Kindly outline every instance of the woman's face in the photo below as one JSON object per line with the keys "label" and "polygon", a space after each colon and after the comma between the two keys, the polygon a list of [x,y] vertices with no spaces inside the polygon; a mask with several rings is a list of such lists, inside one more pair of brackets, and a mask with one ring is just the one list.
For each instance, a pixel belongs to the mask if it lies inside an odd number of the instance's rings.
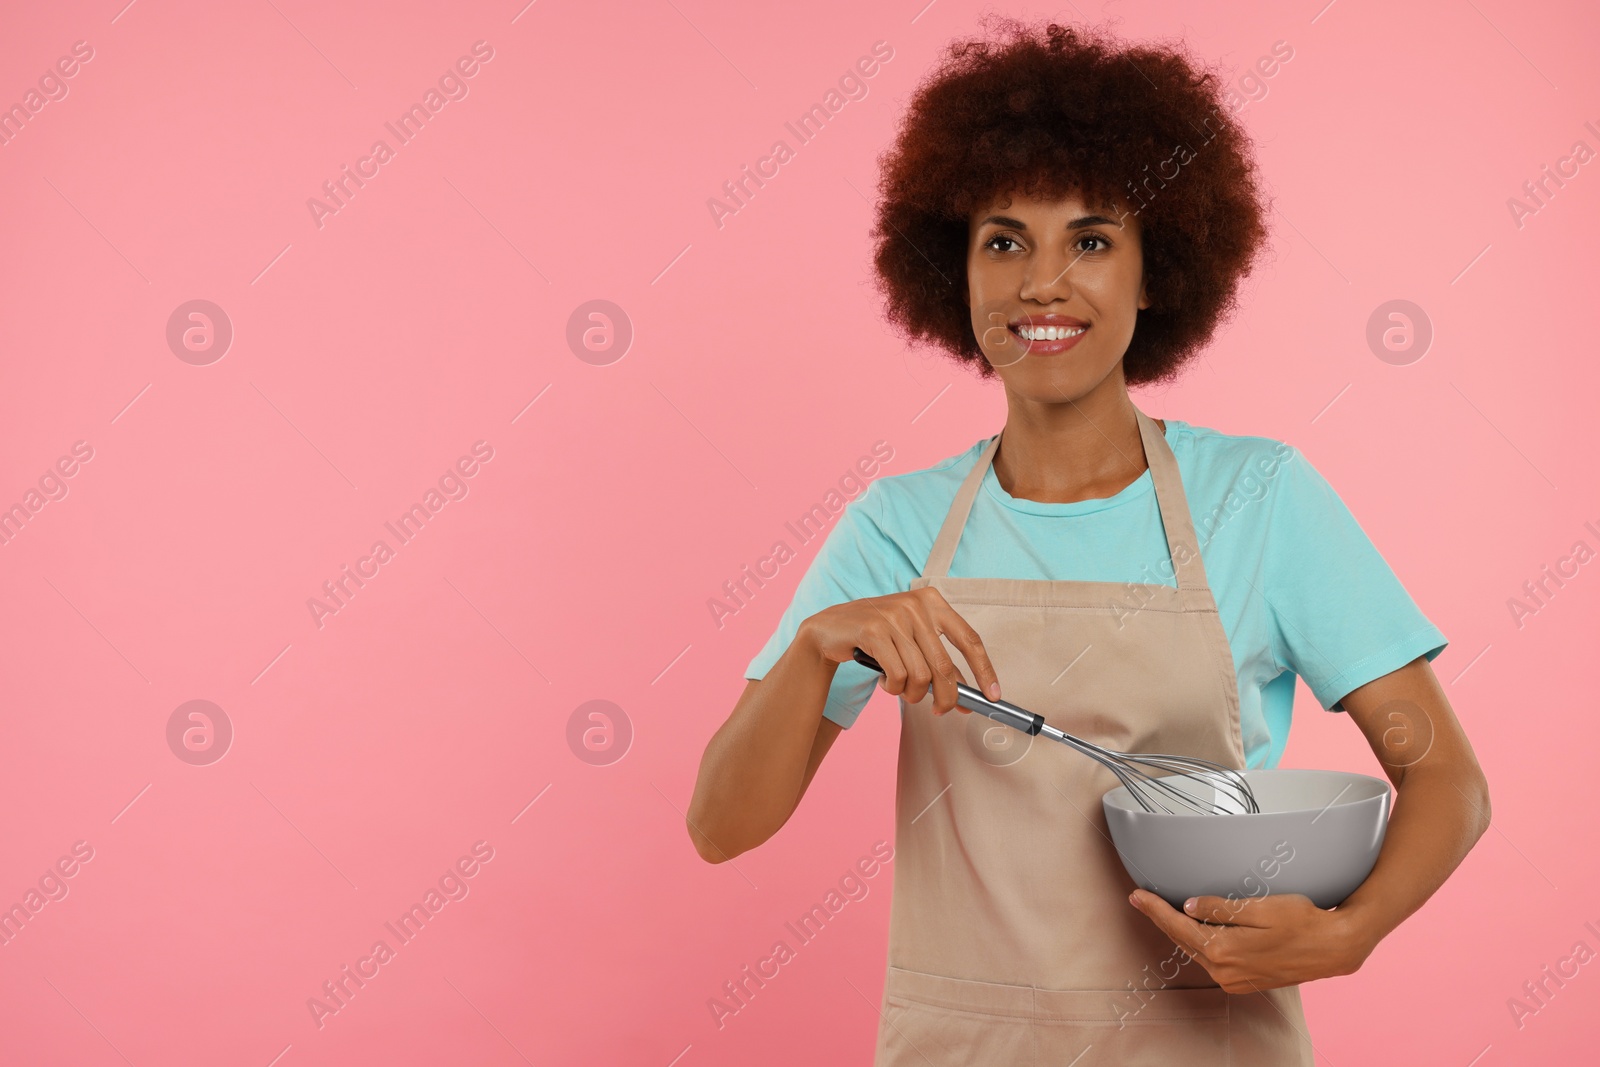
{"label": "woman's face", "polygon": [[1074,402],[1103,386],[1123,389],[1121,362],[1133,335],[1138,309],[1150,306],[1145,291],[1138,219],[1119,205],[1089,207],[1074,193],[1056,201],[1002,195],[973,213],[968,222],[967,295],[974,331],[983,353],[1001,377],[1009,394],[1044,403]]}

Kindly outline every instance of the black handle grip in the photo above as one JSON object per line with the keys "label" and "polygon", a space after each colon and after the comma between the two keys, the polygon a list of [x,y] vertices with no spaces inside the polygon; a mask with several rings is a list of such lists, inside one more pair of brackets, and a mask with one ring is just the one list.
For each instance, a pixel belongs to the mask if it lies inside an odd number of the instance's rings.
{"label": "black handle grip", "polygon": [[861,648],[857,647],[853,649],[853,658],[859,663],[880,674],[885,673],[876,659],[865,652]]}
{"label": "black handle grip", "polygon": [[[977,690],[963,683],[958,683],[958,705],[1031,735],[1037,735],[1046,723],[1044,717],[1004,701],[991,701]],[[852,654],[855,661],[881,674],[885,673],[876,659],[856,646]]]}

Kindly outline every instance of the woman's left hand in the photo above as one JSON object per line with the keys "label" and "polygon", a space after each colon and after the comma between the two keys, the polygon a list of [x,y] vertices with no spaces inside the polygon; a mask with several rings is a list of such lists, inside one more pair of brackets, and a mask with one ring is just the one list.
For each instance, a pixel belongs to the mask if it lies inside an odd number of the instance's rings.
{"label": "woman's left hand", "polygon": [[1237,899],[1203,895],[1188,902],[1187,913],[1176,910],[1154,893],[1137,888],[1129,899],[1180,948],[1198,960],[1226,993],[1246,993],[1356,972],[1371,950],[1349,914],[1319,908],[1302,894],[1277,894]]}

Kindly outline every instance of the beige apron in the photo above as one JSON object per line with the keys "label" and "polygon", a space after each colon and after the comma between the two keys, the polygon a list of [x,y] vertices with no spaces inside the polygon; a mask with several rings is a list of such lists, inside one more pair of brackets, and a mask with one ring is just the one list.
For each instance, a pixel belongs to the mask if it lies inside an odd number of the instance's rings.
{"label": "beige apron", "polygon": [[[1133,888],[1109,838],[1100,797],[1119,783],[1109,770],[1067,747],[959,710],[934,717],[931,695],[915,705],[903,701],[897,794],[896,851],[886,983],[874,1067],[1155,1065],[1193,1067],[1313,1065],[1298,986],[1228,995],[1127,899]],[[1158,426],[1140,411],[1136,414],[1178,585],[950,577],[947,572],[976,494],[1000,444],[996,434],[960,488],[914,589],[931,584],[979,633],[999,675],[1005,699],[1044,716],[1051,725],[1113,749],[1178,753],[1245,767],[1233,658],[1204,571],[1175,459]],[[960,652],[943,639],[968,684],[976,684]]]}

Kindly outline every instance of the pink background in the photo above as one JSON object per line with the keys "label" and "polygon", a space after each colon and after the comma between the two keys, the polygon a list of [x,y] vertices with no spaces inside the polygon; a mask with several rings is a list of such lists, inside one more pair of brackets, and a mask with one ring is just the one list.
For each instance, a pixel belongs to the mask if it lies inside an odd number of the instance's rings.
{"label": "pink background", "polygon": [[[836,747],[789,826],[732,865],[701,862],[682,827],[700,753],[744,686],[742,670],[772,630],[817,542],[719,630],[706,604],[880,439],[894,447],[888,475],[928,466],[1000,428],[1002,395],[939,356],[907,349],[883,326],[868,274],[874,167],[912,90],[947,39],[972,31],[978,4],[657,2],[398,4],[111,2],[14,5],[0,40],[0,104],[10,105],[82,39],[94,55],[1,151],[0,507],[19,502],[78,440],[94,454],[0,551],[6,701],[0,905],[20,901],[78,840],[94,854],[0,951],[0,1061],[61,1064],[868,1063],[877,1022],[893,864],[720,1029],[706,1004],[892,831],[897,709],[881,693]],[[1588,966],[1519,1030],[1506,1002],[1598,928],[1593,670],[1600,563],[1589,563],[1519,629],[1506,602],[1600,524],[1593,423],[1598,172],[1592,162],[1519,229],[1506,202],[1600,125],[1599,15],[1582,3],[1313,3],[1084,4],[1133,39],[1178,37],[1240,78],[1281,39],[1295,51],[1242,109],[1276,202],[1273,257],[1248,283],[1244,310],[1179,386],[1135,397],[1149,414],[1292,442],[1331,480],[1451,646],[1435,665],[1490,777],[1496,822],[1455,876],[1354,975],[1304,989],[1319,1063],[1543,1064],[1591,1053],[1600,971]],[[721,229],[706,202],[777,139],[880,39],[894,58]],[[349,965],[479,840],[494,854],[425,928],[319,1028],[306,1002]],[[478,41],[494,50],[454,99],[319,229],[307,205]],[[319,628],[306,603],[357,559],[478,440],[494,450],[455,499]],[[1379,771],[1347,718],[1322,714],[1303,687],[1284,764]],[[1434,324],[1432,349],[1406,366],[1378,360],[1364,339],[1369,315],[1391,298],[1415,301]],[[223,358],[201,366],[177,359],[164,334],[175,308],[199,298],[221,306],[235,334]],[[625,356],[604,366],[578,359],[565,339],[573,310],[594,298],[615,302],[635,331]],[[180,761],[165,734],[175,708],[199,698],[220,706],[235,732],[225,757],[206,766]],[[592,766],[567,741],[573,710],[596,698],[619,706],[633,730],[623,759]]]}

